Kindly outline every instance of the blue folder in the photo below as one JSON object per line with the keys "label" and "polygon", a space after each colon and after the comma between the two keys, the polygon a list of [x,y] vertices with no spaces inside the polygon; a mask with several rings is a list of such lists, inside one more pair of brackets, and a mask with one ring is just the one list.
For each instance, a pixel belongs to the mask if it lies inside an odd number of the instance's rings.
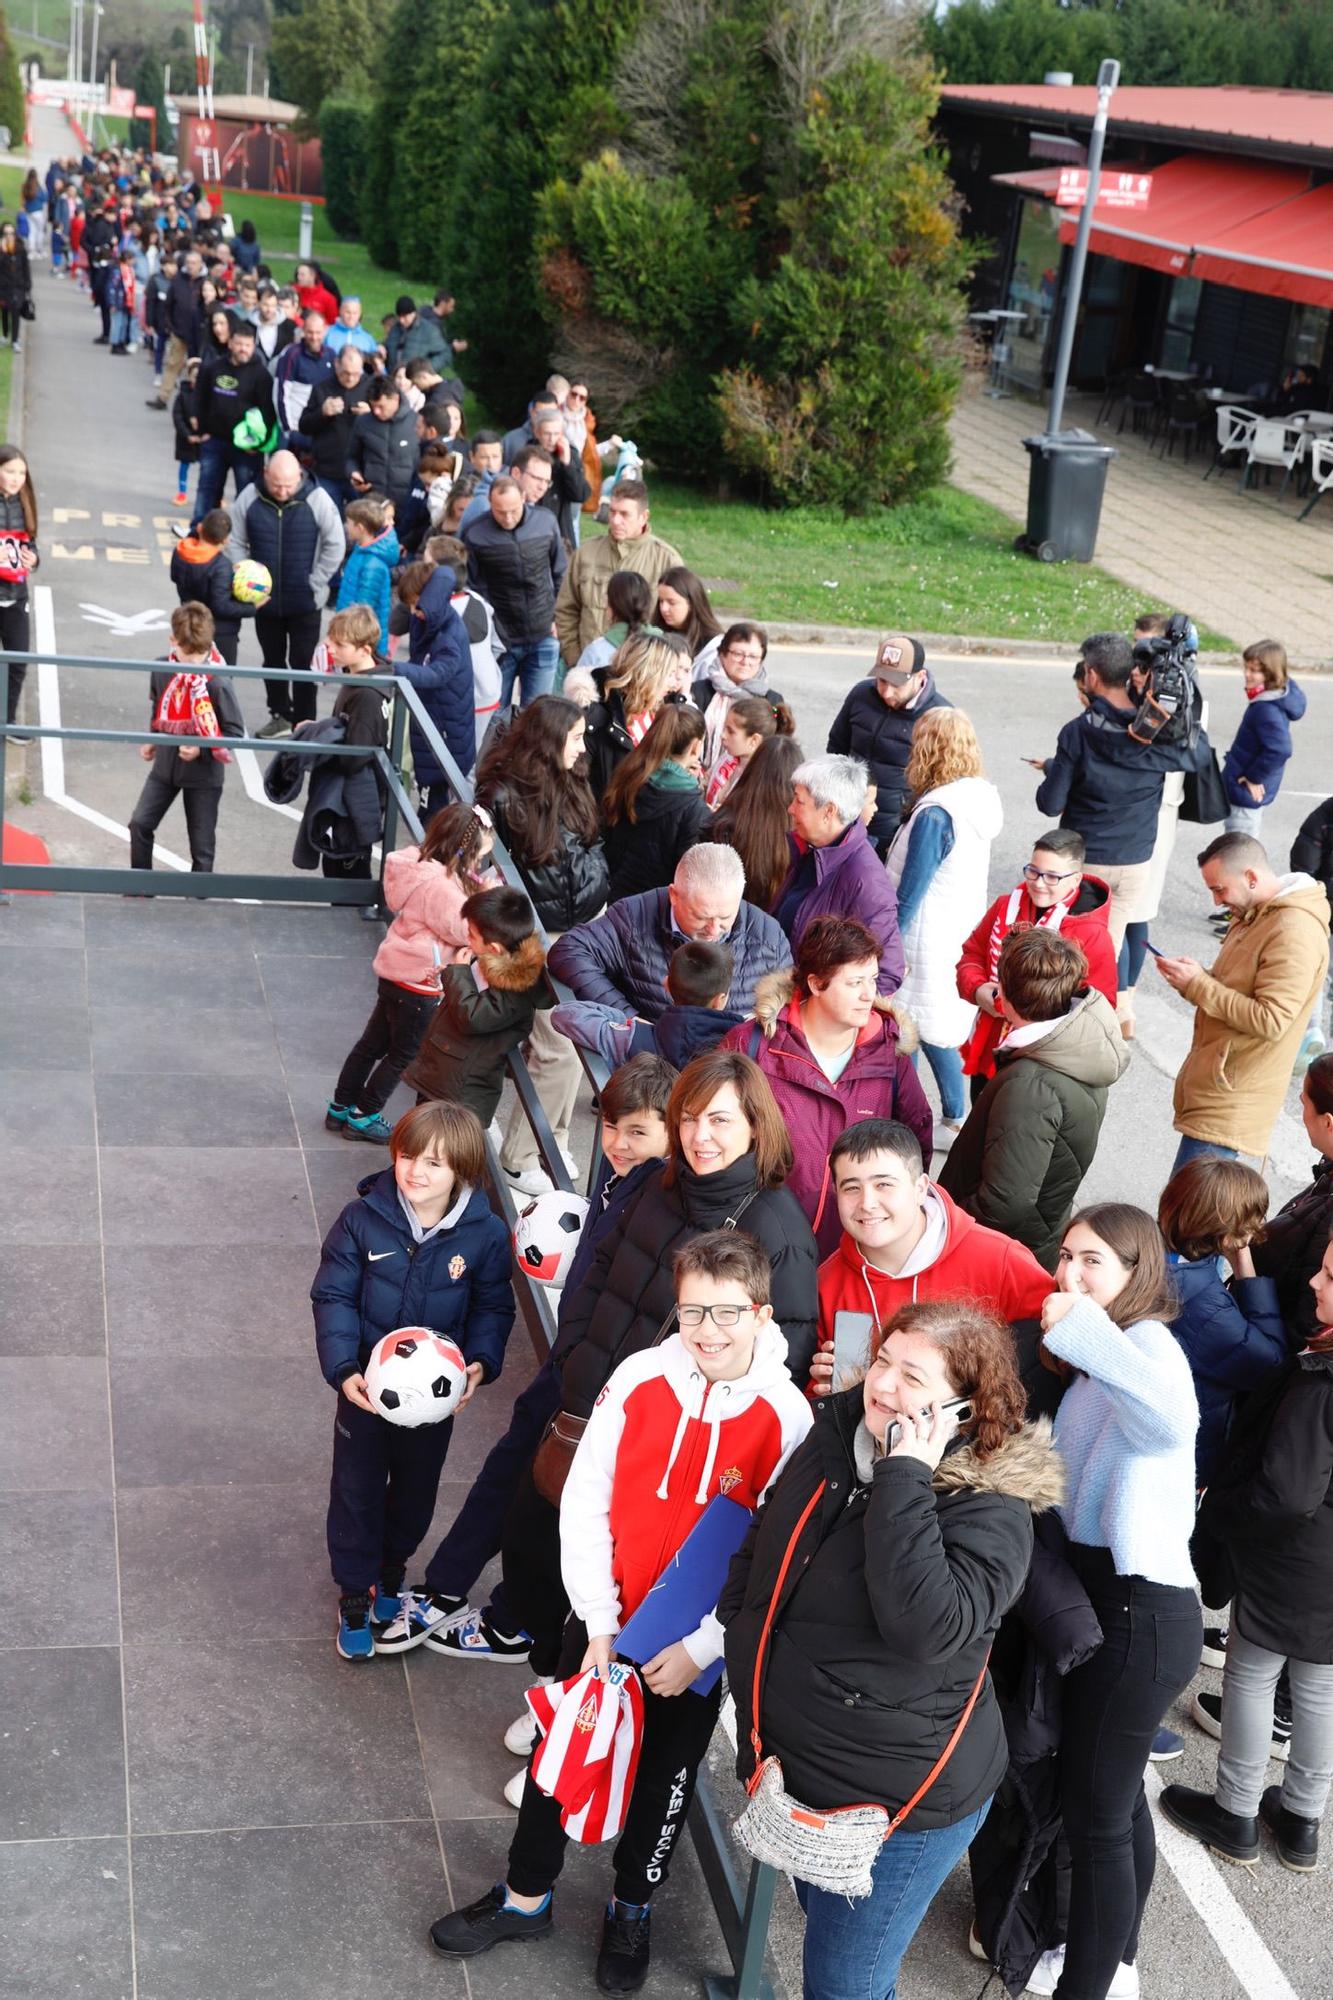
{"label": "blue folder", "polygon": [[[711,1500],[693,1529],[615,1640],[616,1653],[640,1665],[693,1631],[718,1602],[732,1558],[742,1544],[752,1519],[751,1510],[720,1494]],[[724,1667],[720,1659],[701,1672],[688,1690],[704,1695],[717,1685]]]}

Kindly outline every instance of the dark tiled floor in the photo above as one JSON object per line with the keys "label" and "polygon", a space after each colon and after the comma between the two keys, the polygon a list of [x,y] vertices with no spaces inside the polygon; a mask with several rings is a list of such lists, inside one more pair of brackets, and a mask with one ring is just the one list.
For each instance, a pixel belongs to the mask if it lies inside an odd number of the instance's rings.
{"label": "dark tiled floor", "polygon": [[[513,1823],[500,1792],[516,1765],[500,1738],[521,1707],[526,1673],[423,1656],[353,1669],[336,1660],[324,1530],[333,1399],[315,1370],[308,1295],[322,1233],[384,1154],[324,1132],[323,1104],[372,1001],[375,931],[350,912],[32,896],[0,908],[0,1566],[16,1616],[0,1642],[0,1993],[11,2000],[412,2000],[498,2000],[589,1991],[610,1854],[575,1851],[561,1881],[559,1933],[541,1952],[501,1951],[465,1972],[430,1951],[429,1922],[496,1879]],[[674,2000],[726,1963],[692,1852],[683,1855],[655,1947],[653,1993]],[[520,1327],[505,1376],[457,1426],[432,1532],[445,1529],[534,1362]]]}

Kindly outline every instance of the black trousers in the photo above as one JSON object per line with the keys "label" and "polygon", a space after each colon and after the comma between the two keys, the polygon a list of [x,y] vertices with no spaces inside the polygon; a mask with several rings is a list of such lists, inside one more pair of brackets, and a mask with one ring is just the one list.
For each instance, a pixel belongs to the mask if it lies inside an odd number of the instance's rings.
{"label": "black trousers", "polygon": [[216,847],[216,826],[222,791],[222,786],[179,785],[150,771],[129,821],[131,868],[151,869],[153,865],[154,832],[178,795],[182,798],[193,872],[213,872]]}
{"label": "black trousers", "polygon": [[[30,651],[30,606],[25,587],[23,599],[0,606],[0,650],[22,652]],[[17,721],[19,704],[27,672],[27,665],[10,663],[8,671],[7,722]]]}
{"label": "black trousers", "polygon": [[[628,1903],[644,1904],[667,1878],[673,1854],[684,1828],[700,1762],[706,1754],[720,1708],[721,1683],[706,1697],[688,1690],[674,1698],[660,1697],[644,1686],[644,1720],[640,1759],[624,1826],[613,1853],[614,1894]],[[568,1839],[560,1823],[562,1807],[529,1780],[524,1789],[516,1831],[510,1847],[506,1880],[511,1890],[522,1896],[540,1896],[553,1886],[562,1868]],[[588,1641],[583,1624],[570,1618],[556,1677],[567,1680],[579,1670]]]}
{"label": "black trousers", "polygon": [[1060,1759],[1062,1810],[1071,1863],[1067,1950],[1057,2000],[1104,2000],[1118,1963],[1134,1961],[1155,1867],[1155,1838],[1142,1778],[1156,1730],[1174,1699],[1194,1677],[1202,1649],[1202,1618],[1194,1590],[1116,1575],[1109,1551],[1071,1543],[1070,1559],[1088,1592],[1105,1638],[1093,1659],[1065,1677]]}
{"label": "black trousers", "polygon": [[561,1579],[558,1509],[542,1498],[533,1484],[530,1461],[520,1478],[504,1524],[501,1552],[504,1614],[494,1607],[502,1630],[523,1629],[533,1638],[529,1662],[535,1675],[554,1675],[562,1652],[565,1626],[571,1610]]}
{"label": "black trousers", "polygon": [[376,1004],[364,1030],[342,1066],[335,1090],[335,1101],[342,1106],[354,1106],[363,1114],[382,1110],[405,1068],[417,1052],[422,1036],[438,1004],[438,996],[415,993],[380,977]]}
{"label": "black trousers", "polygon": [[107,295],[112,266],[108,263],[90,268],[90,287],[92,300],[99,310],[103,341],[110,339],[110,307]]}
{"label": "black trousers", "polygon": [[437,1498],[438,1486],[453,1430],[453,1418],[409,1430],[354,1405],[338,1393],[326,1538],[333,1578],[342,1594],[360,1594],[381,1582],[391,1589],[401,1585],[408,1563],[429,1530]]}
{"label": "black trousers", "polygon": [[321,614],[318,609],[309,612],[284,616],[261,612],[255,616],[255,627],[263,665],[266,670],[265,687],[270,713],[295,723],[313,719],[316,713],[316,685],[308,682],[294,683],[282,677],[282,669],[302,672],[308,670],[320,638]]}
{"label": "black trousers", "polygon": [[22,324],[21,309],[18,303],[0,305],[0,335],[3,339],[16,341],[20,339]]}

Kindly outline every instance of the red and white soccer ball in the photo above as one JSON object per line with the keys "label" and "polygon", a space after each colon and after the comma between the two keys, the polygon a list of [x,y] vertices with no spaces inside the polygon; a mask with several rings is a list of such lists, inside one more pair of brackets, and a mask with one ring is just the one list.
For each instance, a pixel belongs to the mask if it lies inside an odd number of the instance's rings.
{"label": "red and white soccer ball", "polygon": [[441,1421],[453,1414],[467,1386],[466,1360],[455,1342],[421,1326],[406,1326],[387,1334],[376,1345],[365,1370],[366,1391],[378,1414],[399,1427],[413,1428]]}
{"label": "red and white soccer ball", "polygon": [[531,1279],[548,1286],[557,1287],[565,1282],[589,1211],[589,1201],[578,1195],[552,1189],[539,1196],[523,1209],[516,1222],[513,1234],[513,1247],[516,1260]]}

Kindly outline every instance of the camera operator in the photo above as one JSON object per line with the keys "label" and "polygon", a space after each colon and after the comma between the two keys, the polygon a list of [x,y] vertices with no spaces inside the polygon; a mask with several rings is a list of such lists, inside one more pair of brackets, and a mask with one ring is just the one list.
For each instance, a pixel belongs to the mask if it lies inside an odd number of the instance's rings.
{"label": "camera operator", "polygon": [[[1129,640],[1117,633],[1099,633],[1087,638],[1079,649],[1087,707],[1060,730],[1055,756],[1047,761],[1036,797],[1038,811],[1084,836],[1087,865],[1110,890],[1109,928],[1115,950],[1120,951],[1128,922],[1137,918],[1148,887],[1166,773],[1193,769],[1198,752],[1188,739],[1165,741],[1179,733],[1173,717],[1158,716],[1151,688],[1138,703],[1132,683],[1135,661]],[[1143,735],[1156,728],[1156,740],[1143,740]]]}

